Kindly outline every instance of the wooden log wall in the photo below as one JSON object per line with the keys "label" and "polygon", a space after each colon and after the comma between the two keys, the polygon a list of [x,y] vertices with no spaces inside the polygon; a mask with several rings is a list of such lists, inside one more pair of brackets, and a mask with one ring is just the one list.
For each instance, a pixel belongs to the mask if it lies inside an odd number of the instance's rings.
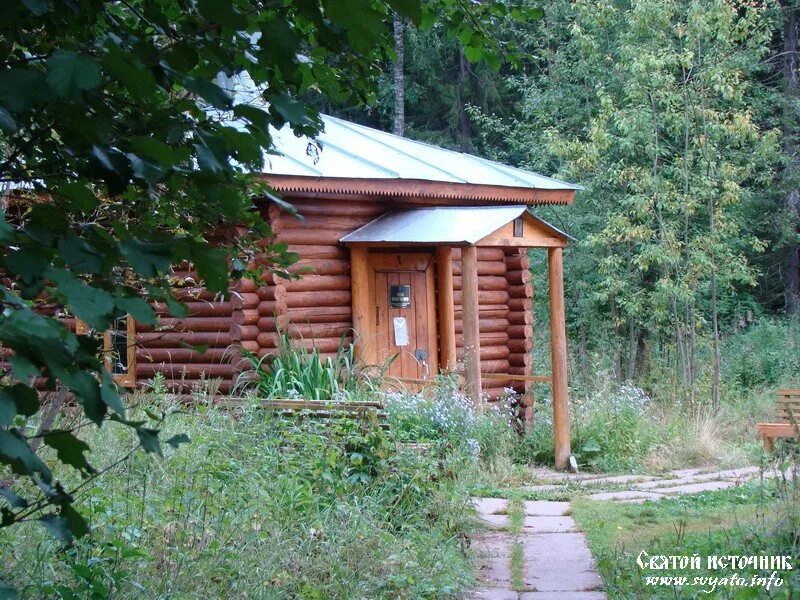
{"label": "wooden log wall", "polygon": [[[482,373],[511,373],[510,332],[510,286],[507,280],[507,268],[504,249],[496,248],[478,248],[478,290],[479,330],[481,369]],[[463,328],[461,298],[461,249],[453,249],[453,274],[456,341],[458,361],[463,359]],[[483,383],[483,391],[491,398],[495,398],[507,387],[511,387],[511,381],[490,380]]]}
{"label": "wooden log wall", "polygon": [[259,329],[270,332],[258,336],[261,355],[273,352],[277,345],[276,322],[300,346],[317,348],[324,357],[334,356],[343,338],[352,341],[352,320],[349,251],[337,243],[341,237],[372,220],[387,210],[385,203],[366,200],[341,201],[308,199],[292,199],[293,203],[303,220],[286,213],[279,214],[272,212],[269,216],[277,241],[289,244],[289,250],[301,256],[299,262],[291,268],[292,272],[302,275],[300,279],[280,279],[267,281],[258,291],[263,299],[258,311],[262,316],[258,323]]}
{"label": "wooden log wall", "polygon": [[[506,279],[509,285],[509,348],[510,374],[530,376],[532,372],[531,356],[533,328],[532,319],[533,297],[533,287],[531,283],[530,262],[526,249],[505,249]],[[528,386],[523,382],[515,382],[514,387],[518,392],[524,392]]]}

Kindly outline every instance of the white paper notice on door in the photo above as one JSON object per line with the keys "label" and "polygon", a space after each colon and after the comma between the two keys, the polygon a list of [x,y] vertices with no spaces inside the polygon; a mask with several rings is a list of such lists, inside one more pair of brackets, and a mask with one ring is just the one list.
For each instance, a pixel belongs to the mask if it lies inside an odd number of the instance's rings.
{"label": "white paper notice on door", "polygon": [[407,321],[405,317],[393,317],[393,323],[395,342],[395,346],[405,346],[409,345],[409,341]]}

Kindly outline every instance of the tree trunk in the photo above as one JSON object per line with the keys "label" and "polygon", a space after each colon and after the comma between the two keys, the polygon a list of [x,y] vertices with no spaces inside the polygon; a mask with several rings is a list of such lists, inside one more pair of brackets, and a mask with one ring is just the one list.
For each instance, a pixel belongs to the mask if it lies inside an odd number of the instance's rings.
{"label": "tree trunk", "polygon": [[786,200],[786,210],[794,225],[791,231],[796,235],[788,241],[785,268],[786,287],[785,292],[785,307],[788,314],[794,316],[800,316],[800,245],[797,240],[800,235],[800,171],[800,150],[798,146],[798,124],[797,120],[800,115],[800,57],[798,57],[798,29],[800,25],[800,11],[795,2],[784,2],[783,10],[785,15],[783,54],[784,98],[784,118],[783,135],[784,153],[787,159],[784,178],[788,185]]}
{"label": "tree trunk", "polygon": [[472,132],[471,127],[466,109],[467,100],[469,96],[468,92],[469,80],[469,70],[467,61],[462,50],[458,49],[458,55],[460,71],[459,86],[459,121],[460,143],[462,151],[467,152],[471,151],[471,140]]}
{"label": "tree trunk", "polygon": [[394,124],[393,133],[399,136],[403,136],[405,128],[405,89],[404,66],[404,23],[401,16],[395,13],[393,17],[393,25],[395,50],[397,57],[394,66]]}

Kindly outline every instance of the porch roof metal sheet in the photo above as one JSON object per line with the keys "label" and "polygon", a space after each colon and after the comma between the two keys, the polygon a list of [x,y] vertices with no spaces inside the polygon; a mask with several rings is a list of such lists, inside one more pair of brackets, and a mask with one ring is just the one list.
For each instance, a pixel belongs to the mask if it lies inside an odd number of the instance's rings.
{"label": "porch roof metal sheet", "polygon": [[346,243],[442,244],[463,245],[474,244],[523,214],[527,207],[523,205],[506,206],[446,207],[419,208],[389,211],[367,224],[342,237],[339,241]]}
{"label": "porch roof metal sheet", "polygon": [[274,150],[265,156],[264,174],[335,178],[392,179],[411,179],[462,184],[487,185],[548,190],[581,190],[580,186],[468,154],[449,150],[398,136],[327,115],[321,115],[325,130],[314,140],[295,136],[289,126],[273,131]]}

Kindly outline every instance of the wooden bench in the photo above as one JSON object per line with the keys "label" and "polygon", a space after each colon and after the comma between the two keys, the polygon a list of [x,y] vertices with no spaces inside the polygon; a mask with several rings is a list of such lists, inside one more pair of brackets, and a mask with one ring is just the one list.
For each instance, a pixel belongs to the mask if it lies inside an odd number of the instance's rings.
{"label": "wooden bench", "polygon": [[757,423],[758,436],[762,439],[766,451],[771,452],[773,448],[773,440],[777,438],[800,438],[800,389],[786,389],[777,391],[776,411],[779,423]]}

